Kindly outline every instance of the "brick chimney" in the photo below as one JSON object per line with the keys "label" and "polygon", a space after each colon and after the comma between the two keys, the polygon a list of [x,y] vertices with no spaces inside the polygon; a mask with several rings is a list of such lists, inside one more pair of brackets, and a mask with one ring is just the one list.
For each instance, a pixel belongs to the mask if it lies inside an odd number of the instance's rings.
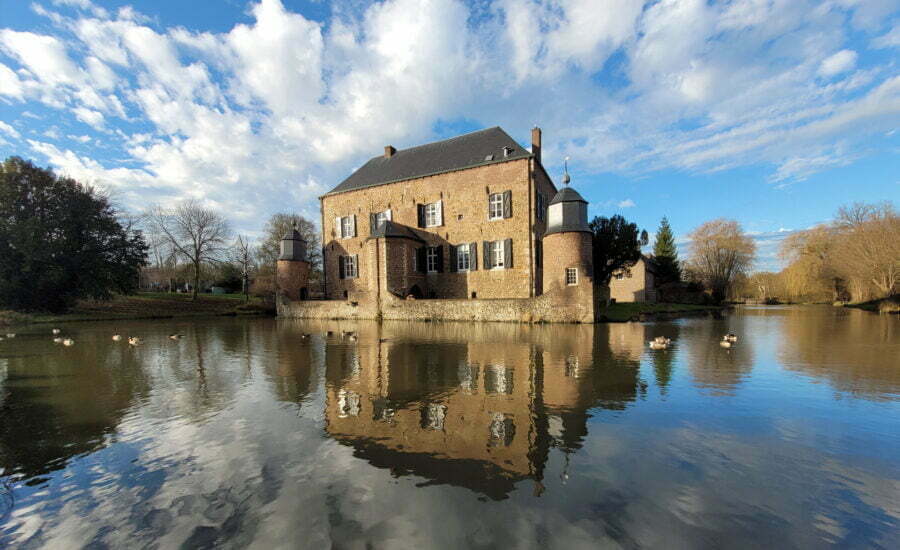
{"label": "brick chimney", "polygon": [[396,149],[392,146],[388,145],[384,147],[384,158],[390,158],[396,153]]}
{"label": "brick chimney", "polygon": [[541,129],[538,127],[534,127],[532,130],[532,146],[531,150],[534,157],[539,165],[541,162]]}

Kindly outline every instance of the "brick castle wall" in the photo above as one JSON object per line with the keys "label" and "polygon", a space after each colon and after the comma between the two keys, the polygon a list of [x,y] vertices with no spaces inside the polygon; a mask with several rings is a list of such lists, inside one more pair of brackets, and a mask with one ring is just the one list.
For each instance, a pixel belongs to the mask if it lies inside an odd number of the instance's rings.
{"label": "brick castle wall", "polygon": [[[531,158],[511,161],[352,191],[322,198],[326,283],[326,298],[343,298],[345,290],[350,299],[372,291],[374,250],[364,251],[370,231],[369,213],[391,210],[392,221],[416,228],[418,223],[417,205],[443,201],[443,226],[417,229],[430,246],[444,245],[443,273],[423,274],[426,288],[440,298],[469,298],[474,291],[478,298],[513,297],[530,297],[534,236],[529,234],[530,221],[534,215],[533,189],[530,190],[529,175]],[[513,246],[513,267],[508,269],[483,270],[483,241],[500,240],[511,237]],[[448,244],[456,244],[477,242],[478,268],[475,272],[450,273]],[[512,218],[488,220],[488,194],[508,191],[512,192]],[[339,279],[338,256],[358,254],[360,262],[358,279]],[[338,239],[335,229],[334,217],[356,215],[356,237]],[[548,203],[554,191],[547,181],[540,184],[546,189]],[[536,226],[535,232],[545,230],[540,226]]]}

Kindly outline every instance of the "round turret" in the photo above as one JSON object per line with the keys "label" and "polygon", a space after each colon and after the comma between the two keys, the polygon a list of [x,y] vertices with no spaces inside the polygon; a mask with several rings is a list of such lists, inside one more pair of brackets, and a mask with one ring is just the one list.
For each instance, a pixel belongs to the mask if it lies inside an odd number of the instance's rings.
{"label": "round turret", "polygon": [[278,293],[289,300],[299,300],[307,298],[308,292],[309,263],[307,259],[306,250],[307,243],[301,236],[295,224],[293,229],[287,232],[281,240],[281,252],[277,260],[276,276]]}
{"label": "round turret", "polygon": [[576,191],[570,187],[563,187],[549,203],[548,212],[548,224],[546,234],[569,232],[590,232],[587,220],[587,201]]}

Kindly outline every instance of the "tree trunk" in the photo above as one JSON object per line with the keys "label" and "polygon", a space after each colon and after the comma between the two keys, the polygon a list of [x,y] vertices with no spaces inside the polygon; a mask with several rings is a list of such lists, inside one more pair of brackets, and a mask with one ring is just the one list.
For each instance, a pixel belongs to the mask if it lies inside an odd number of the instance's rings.
{"label": "tree trunk", "polygon": [[200,267],[199,262],[194,264],[194,285],[192,291],[192,300],[195,302],[198,296],[198,292],[200,276]]}

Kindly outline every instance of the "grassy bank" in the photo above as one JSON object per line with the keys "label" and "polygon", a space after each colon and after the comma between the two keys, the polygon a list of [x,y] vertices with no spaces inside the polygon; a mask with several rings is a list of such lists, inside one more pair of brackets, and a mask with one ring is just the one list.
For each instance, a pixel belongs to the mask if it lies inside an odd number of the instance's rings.
{"label": "grassy bank", "polygon": [[53,323],[126,319],[145,319],[213,316],[274,314],[270,307],[257,298],[251,298],[250,302],[245,302],[243,295],[201,295],[193,302],[190,295],[184,294],[156,293],[140,293],[132,296],[118,296],[108,301],[98,301],[88,300],[80,302],[68,312],[63,314],[27,314],[5,311],[0,311],[0,325],[7,325],[33,323]]}
{"label": "grassy bank", "polygon": [[855,308],[878,313],[900,313],[900,295],[896,295],[891,297],[868,301],[868,302],[841,304],[845,307]]}
{"label": "grassy bank", "polygon": [[704,312],[721,311],[725,306],[665,303],[615,303],[601,310],[601,320],[609,322],[622,322],[640,320],[647,320],[655,318],[670,318],[682,315],[695,314]]}

